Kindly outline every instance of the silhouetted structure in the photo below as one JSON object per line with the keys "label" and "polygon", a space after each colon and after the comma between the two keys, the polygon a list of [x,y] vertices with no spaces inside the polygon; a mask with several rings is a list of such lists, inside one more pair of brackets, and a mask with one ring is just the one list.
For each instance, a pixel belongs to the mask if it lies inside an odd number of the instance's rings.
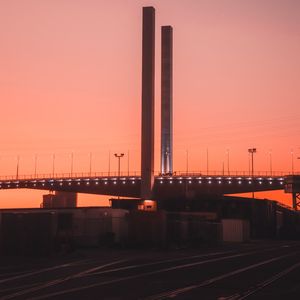
{"label": "silhouetted structure", "polygon": [[45,208],[75,208],[77,205],[77,193],[68,192],[56,191],[55,194],[51,194],[43,195],[43,200],[42,207]]}
{"label": "silhouetted structure", "polygon": [[173,73],[173,30],[171,26],[163,26],[161,29],[161,97],[161,173],[164,175],[171,175],[173,172],[173,105],[173,94],[172,96],[173,81],[172,77]]}
{"label": "silhouetted structure", "polygon": [[286,178],[285,192],[288,193],[292,193],[293,201],[293,208],[296,210],[300,210],[300,176],[292,175],[291,175]]}
{"label": "silhouetted structure", "polygon": [[[172,112],[173,34],[172,26],[162,26],[161,90],[162,110],[161,120],[162,124],[161,131],[161,174],[170,176],[154,176],[154,116],[155,38],[155,9],[151,7],[143,7],[143,16],[142,57],[142,115],[141,146],[142,150],[141,157],[141,175],[127,176],[120,177],[120,165],[118,169],[118,176],[112,176],[109,170],[107,175],[94,173],[92,177],[91,168],[91,155],[90,159],[90,173],[77,175],[73,173],[73,154],[71,173],[67,175],[63,173],[60,178],[53,170],[51,175],[38,177],[36,171],[34,176],[27,177],[19,176],[18,169],[16,176],[9,178],[0,181],[0,189],[18,189],[23,188],[78,193],[98,194],[122,197],[138,198],[142,200],[154,200],[158,202],[172,199],[182,201],[179,199],[197,199],[206,198],[208,194],[217,197],[222,195],[251,192],[278,190],[285,188],[286,192],[293,194],[293,208],[297,211],[300,207],[300,175],[287,176],[283,173],[279,176],[272,176],[275,174],[263,174],[259,172],[255,174],[253,168],[253,155],[256,151],[256,147],[248,150],[252,156],[252,168],[251,175],[245,172],[230,174],[228,169],[228,176],[214,172],[209,173],[208,168],[206,174],[201,173],[173,172],[172,117]],[[53,202],[51,197],[57,198],[57,194],[45,197],[44,206],[49,206],[48,201]],[[149,201],[145,201],[144,208],[150,208]],[[116,207],[120,207],[119,200]],[[121,156],[116,155],[120,161]],[[55,156],[53,154],[53,164]],[[17,166],[19,167],[19,157]]]}
{"label": "silhouetted structure", "polygon": [[151,199],[152,195],[152,189],[154,182],[154,91],[155,69],[155,9],[152,7],[143,7],[143,26],[142,49],[142,142],[141,149],[142,147],[141,160],[141,199]]}

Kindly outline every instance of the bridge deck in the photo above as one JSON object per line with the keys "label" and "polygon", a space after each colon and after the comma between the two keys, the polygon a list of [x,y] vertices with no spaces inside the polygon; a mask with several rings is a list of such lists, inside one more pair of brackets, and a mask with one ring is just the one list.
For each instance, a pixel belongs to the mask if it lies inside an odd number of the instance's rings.
{"label": "bridge deck", "polygon": [[[251,192],[277,190],[285,189],[286,177],[264,177],[228,176],[169,176],[167,177],[155,176],[154,193],[155,196],[176,196],[185,195],[190,192],[195,195],[200,194],[229,194]],[[140,189],[141,177],[97,177],[82,177],[72,178],[68,177],[62,178],[25,179],[5,180],[0,181],[0,189],[19,189],[23,188],[43,190],[68,191],[72,192],[96,194],[129,197],[140,197]]]}

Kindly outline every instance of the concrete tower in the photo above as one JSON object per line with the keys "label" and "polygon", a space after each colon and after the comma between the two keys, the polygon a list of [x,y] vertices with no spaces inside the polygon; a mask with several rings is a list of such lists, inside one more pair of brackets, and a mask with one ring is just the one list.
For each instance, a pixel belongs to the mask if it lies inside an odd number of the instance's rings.
{"label": "concrete tower", "polygon": [[151,199],[152,195],[152,190],[154,182],[154,91],[155,69],[155,9],[152,7],[143,7],[142,53],[142,139],[141,137],[142,142],[141,149],[142,147],[141,160],[141,199]]}
{"label": "concrete tower", "polygon": [[173,78],[173,30],[171,26],[163,26],[161,29],[161,85],[161,173],[165,175],[169,175],[173,173],[173,97],[172,92]]}

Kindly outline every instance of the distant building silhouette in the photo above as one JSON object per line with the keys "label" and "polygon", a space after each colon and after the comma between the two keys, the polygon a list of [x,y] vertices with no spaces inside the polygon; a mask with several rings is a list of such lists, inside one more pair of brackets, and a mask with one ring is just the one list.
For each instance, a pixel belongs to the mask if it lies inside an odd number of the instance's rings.
{"label": "distant building silhouette", "polygon": [[43,195],[43,199],[42,208],[72,208],[77,207],[77,193],[67,192],[56,191],[55,194],[49,194]]}

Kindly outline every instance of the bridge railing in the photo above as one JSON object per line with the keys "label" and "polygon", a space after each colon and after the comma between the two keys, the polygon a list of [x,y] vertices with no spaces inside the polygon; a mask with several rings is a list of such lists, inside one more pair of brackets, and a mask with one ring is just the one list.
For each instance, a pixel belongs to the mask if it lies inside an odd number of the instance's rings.
{"label": "bridge railing", "polygon": [[[58,173],[53,173],[31,174],[22,174],[17,176],[15,175],[0,176],[0,180],[26,180],[39,179],[60,178],[82,178],[87,177],[85,178],[107,177],[118,177],[118,172],[90,172]],[[120,176],[127,177],[135,177],[140,176],[140,172],[136,171],[131,171],[133,172],[120,172]]]}
{"label": "bridge railing", "polygon": [[[227,172],[215,170],[210,171],[181,171],[177,171],[173,172],[174,177],[175,176],[226,176],[231,176],[236,177],[240,176],[244,177],[247,176],[251,177],[252,173],[248,171],[243,171],[239,170]],[[271,171],[273,172],[267,171],[255,171],[253,174],[254,177],[259,177],[259,176],[263,177],[270,176],[270,177],[275,176],[273,177],[292,175],[300,175],[300,172],[280,171]]]}
{"label": "bridge railing", "polygon": [[[39,180],[53,178],[80,178],[113,177],[118,177],[118,172],[114,171],[110,172],[91,172],[57,173],[28,174],[17,175],[0,176],[0,180],[6,181],[9,180],[30,180],[37,179]],[[252,174],[249,174],[249,171],[234,171],[226,172],[214,170],[209,172],[205,171],[201,171],[174,171],[172,175],[175,176],[184,176],[182,177],[191,176],[213,176],[211,177],[220,176],[226,176],[239,177],[252,176]],[[275,177],[291,175],[300,175],[300,172],[268,171],[255,171],[254,176],[259,177],[273,176]],[[139,177],[141,172],[137,171],[133,171],[127,172],[120,172],[120,177]],[[155,175],[159,176],[163,175],[159,172],[155,172]]]}

